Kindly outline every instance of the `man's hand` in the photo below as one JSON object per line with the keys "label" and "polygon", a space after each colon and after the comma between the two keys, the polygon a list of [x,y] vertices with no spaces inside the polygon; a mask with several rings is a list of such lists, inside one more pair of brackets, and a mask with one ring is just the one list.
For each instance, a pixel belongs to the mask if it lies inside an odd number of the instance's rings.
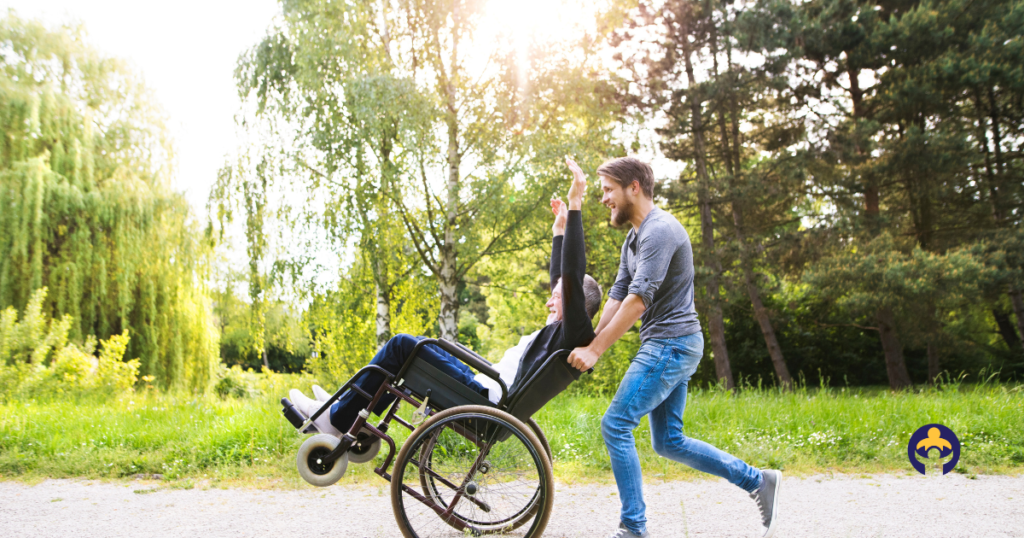
{"label": "man's hand", "polygon": [[599,359],[600,355],[588,347],[579,347],[574,349],[568,357],[567,362],[573,367],[583,372],[587,371],[594,366]]}
{"label": "man's hand", "polygon": [[566,155],[566,163],[573,175],[573,180],[568,195],[569,210],[581,210],[582,206],[583,196],[587,186],[586,177],[583,171],[573,159]]}
{"label": "man's hand", "polygon": [[552,228],[553,236],[564,235],[568,213],[565,203],[556,197],[550,201],[552,211],[555,217],[555,218]]}

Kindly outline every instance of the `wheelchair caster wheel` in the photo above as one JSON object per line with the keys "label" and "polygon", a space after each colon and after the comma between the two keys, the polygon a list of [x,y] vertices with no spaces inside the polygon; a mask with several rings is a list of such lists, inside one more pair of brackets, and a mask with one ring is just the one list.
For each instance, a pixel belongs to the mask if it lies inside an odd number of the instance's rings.
{"label": "wheelchair caster wheel", "polygon": [[297,455],[297,465],[300,476],[306,481],[312,485],[320,487],[325,487],[335,484],[344,474],[347,467],[349,456],[347,452],[333,462],[326,461],[322,459],[332,452],[340,443],[340,439],[332,435],[326,434],[318,434],[309,438],[301,445]]}
{"label": "wheelchair caster wheel", "polygon": [[347,452],[349,462],[359,464],[372,461],[380,450],[381,446],[381,439],[372,436],[368,430],[363,429],[360,433],[361,437],[364,433],[367,437],[358,444],[354,444],[352,448]]}

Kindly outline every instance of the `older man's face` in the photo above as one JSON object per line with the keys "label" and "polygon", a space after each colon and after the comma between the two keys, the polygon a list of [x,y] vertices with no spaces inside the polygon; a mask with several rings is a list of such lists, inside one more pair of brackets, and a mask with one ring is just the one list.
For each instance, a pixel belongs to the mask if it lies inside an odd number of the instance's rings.
{"label": "older man's face", "polygon": [[554,322],[562,320],[562,298],[561,293],[562,289],[561,284],[561,278],[553,289],[550,297],[545,305],[549,311],[546,324],[550,324]]}

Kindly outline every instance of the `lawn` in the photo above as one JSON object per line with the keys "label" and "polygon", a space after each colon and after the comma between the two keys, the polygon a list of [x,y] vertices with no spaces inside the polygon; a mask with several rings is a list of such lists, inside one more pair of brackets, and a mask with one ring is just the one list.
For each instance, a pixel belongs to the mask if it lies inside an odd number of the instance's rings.
{"label": "lawn", "polygon": [[[145,391],[107,400],[83,398],[0,403],[0,478],[33,480],[49,477],[117,478],[152,474],[182,488],[196,485],[303,486],[294,467],[295,452],[303,439],[280,414],[278,396],[299,379],[280,376],[259,395],[247,398],[189,397]],[[964,448],[956,471],[970,475],[1024,472],[1024,386],[998,384],[954,385],[896,393],[881,389],[847,388],[800,389],[786,393],[770,390],[749,389],[736,392],[690,390],[685,417],[685,433],[714,445],[760,467],[782,468],[794,474],[911,472],[905,447],[912,432],[922,425],[939,421],[958,434]],[[557,478],[565,482],[611,480],[609,461],[600,436],[600,420],[609,398],[563,394],[535,416],[551,442]],[[657,456],[651,449],[646,419],[636,432],[645,477],[656,480],[695,477],[701,475]],[[367,466],[350,465],[344,481],[383,483]],[[391,430],[399,445],[407,433],[398,426]]]}

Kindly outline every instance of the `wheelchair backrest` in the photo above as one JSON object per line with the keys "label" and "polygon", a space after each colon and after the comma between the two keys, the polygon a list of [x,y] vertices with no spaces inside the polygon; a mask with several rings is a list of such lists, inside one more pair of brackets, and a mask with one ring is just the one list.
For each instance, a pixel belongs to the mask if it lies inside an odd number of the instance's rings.
{"label": "wheelchair backrest", "polygon": [[403,376],[403,385],[420,398],[426,397],[429,389],[430,393],[429,407],[436,410],[442,410],[461,405],[482,405],[494,407],[493,403],[482,395],[451,377],[417,356],[409,365]]}
{"label": "wheelchair backrest", "polygon": [[547,357],[539,368],[535,368],[531,374],[511,389],[507,411],[520,420],[526,420],[581,376],[581,372],[568,364],[567,359],[572,350],[558,350]]}

